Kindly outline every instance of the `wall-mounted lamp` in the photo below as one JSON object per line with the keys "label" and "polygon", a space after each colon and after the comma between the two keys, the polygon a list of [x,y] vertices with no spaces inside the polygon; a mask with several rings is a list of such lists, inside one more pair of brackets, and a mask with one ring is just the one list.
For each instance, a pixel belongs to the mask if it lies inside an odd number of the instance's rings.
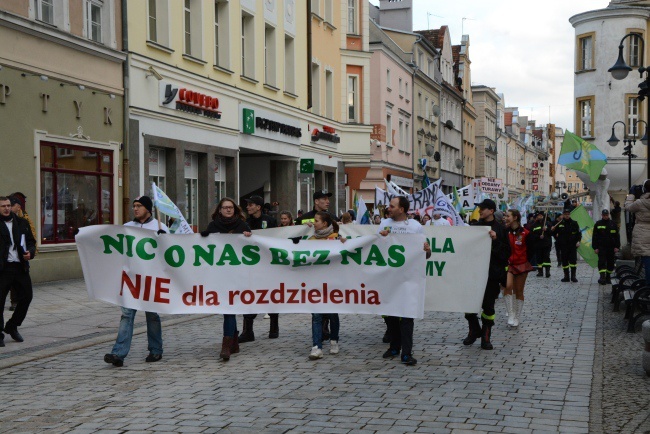
{"label": "wall-mounted lamp", "polygon": [[154,77],[159,81],[163,80],[163,76],[155,70],[153,66],[150,66],[147,70],[146,78],[152,76]]}
{"label": "wall-mounted lamp", "polygon": [[45,75],[34,74],[28,73],[21,73],[21,76],[24,77],[38,77],[43,81],[48,81],[49,79],[49,77]]}
{"label": "wall-mounted lamp", "polygon": [[110,99],[114,99],[117,97],[114,94],[110,93],[103,92],[101,91],[97,91],[97,90],[92,92],[93,95],[98,94],[107,95]]}
{"label": "wall-mounted lamp", "polygon": [[85,90],[85,86],[84,85],[76,84],[78,85],[67,83],[60,83],[61,88],[62,87],[67,86],[74,86],[78,88],[78,89],[82,91]]}
{"label": "wall-mounted lamp", "polygon": [[381,147],[381,142],[379,140],[373,139],[371,141],[370,139],[370,144],[373,145],[375,145],[377,147]]}

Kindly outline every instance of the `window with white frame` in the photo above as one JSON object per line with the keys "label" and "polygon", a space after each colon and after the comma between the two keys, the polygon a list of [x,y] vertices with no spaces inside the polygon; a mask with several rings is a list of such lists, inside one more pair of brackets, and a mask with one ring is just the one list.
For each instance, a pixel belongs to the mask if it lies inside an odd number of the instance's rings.
{"label": "window with white frame", "polygon": [[587,98],[581,99],[578,100],[579,125],[579,129],[581,137],[593,137],[593,125],[592,121],[593,101],[592,96]]}
{"label": "window with white frame", "polygon": [[326,22],[332,23],[333,21],[333,1],[335,0],[324,0],[324,18]]}
{"label": "window with white frame", "polygon": [[410,96],[409,91],[409,83],[407,82],[405,82],[405,97],[408,101]]}
{"label": "window with white frame", "polygon": [[148,39],[151,41],[158,42],[157,25],[157,7],[156,0],[148,0],[148,9],[147,13],[148,17]]}
{"label": "window with white frame", "polygon": [[579,71],[593,69],[593,56],[594,52],[593,39],[593,34],[588,34],[586,35],[578,36],[578,51],[577,70]]}
{"label": "window with white frame", "polygon": [[226,197],[226,159],[223,157],[215,156],[214,177],[215,186],[214,199],[214,203],[218,203],[223,197]]}
{"label": "window with white frame", "polygon": [[254,17],[246,12],[242,11],[241,22],[241,75],[251,78],[255,78],[254,49]]}
{"label": "window with white frame", "polygon": [[359,118],[359,88],[358,83],[359,77],[355,75],[349,75],[348,78],[347,98],[348,114],[348,122],[358,122]]}
{"label": "window with white frame", "polygon": [[429,102],[429,98],[427,97],[425,97],[425,104],[424,106],[425,110],[424,117],[425,115],[425,120],[430,120]]}
{"label": "window with white frame", "polygon": [[417,66],[421,69],[423,69],[424,65],[424,55],[422,51],[418,51],[418,61]]}
{"label": "window with white frame", "polygon": [[312,93],[312,113],[320,115],[321,111],[321,104],[320,95],[321,91],[320,72],[320,66],[316,63],[312,62],[311,69]]}
{"label": "window with white frame", "polygon": [[266,23],[265,29],[264,52],[265,59],[264,70],[264,76],[265,84],[275,87],[276,85],[276,61],[277,57],[276,48],[276,32],[274,27]]}
{"label": "window with white frame", "polygon": [[399,119],[398,124],[398,138],[399,136],[398,148],[403,151],[405,138],[404,135],[404,124],[402,119]]}
{"label": "window with white frame", "polygon": [[358,34],[357,25],[357,0],[348,0],[348,5],[347,10],[348,14],[347,16],[348,20],[347,27],[347,33],[350,34],[354,34],[354,35]]}
{"label": "window with white frame", "polygon": [[410,143],[409,139],[410,135],[410,123],[406,121],[405,128],[404,139],[402,147],[403,152],[409,152],[410,150]]}
{"label": "window with white frame", "polygon": [[40,21],[50,24],[54,24],[54,0],[34,0],[35,10],[35,18]]}
{"label": "window with white frame", "polygon": [[399,77],[398,82],[398,88],[399,96],[402,97],[403,97],[403,81],[401,77]]}
{"label": "window with white frame", "polygon": [[202,50],[202,9],[202,0],[184,0],[183,18],[184,50],[184,54],[199,59],[203,57]]}
{"label": "window with white frame", "polygon": [[386,85],[388,90],[391,90],[391,73],[390,69],[387,69],[386,72]]}
{"label": "window with white frame", "polygon": [[427,71],[427,75],[432,78],[434,77],[434,63],[432,59],[428,59]]}
{"label": "window with white frame", "polygon": [[293,37],[285,33],[284,56],[285,63],[284,68],[284,83],[285,91],[292,94],[296,94],[295,87],[295,41]]}
{"label": "window with white frame", "polygon": [[185,152],[184,157],[184,168],[185,190],[185,201],[187,208],[187,220],[194,232],[197,232],[197,228],[199,227],[198,202],[198,154],[193,152]]}
{"label": "window with white frame", "polygon": [[86,34],[89,40],[101,43],[103,42],[102,33],[102,14],[103,2],[96,0],[87,0],[86,5]]}
{"label": "window with white frame", "polygon": [[322,17],[320,9],[320,0],[311,0],[311,12],[316,15],[320,17]]}
{"label": "window with white frame", "polygon": [[214,38],[215,42],[214,65],[229,69],[230,67],[230,33],[229,28],[230,24],[229,15],[230,15],[229,2],[225,0],[215,0]]}
{"label": "window with white frame", "polygon": [[183,14],[184,18],[184,53],[192,56],[192,19],[191,0],[184,0],[184,10]]}
{"label": "window with white frame", "polygon": [[627,98],[627,103],[626,112],[628,131],[628,135],[633,136],[637,136],[637,123],[639,120],[639,103],[638,99],[634,96]]}
{"label": "window with white frame", "polygon": [[330,119],[334,118],[333,117],[333,101],[334,97],[333,80],[333,72],[330,70],[326,70],[325,73],[325,116]]}
{"label": "window with white frame", "polygon": [[422,117],[423,113],[422,98],[422,93],[420,92],[418,92],[417,108],[418,116]]}
{"label": "window with white frame", "polygon": [[161,148],[150,147],[149,152],[149,180],[148,184],[150,187],[152,183],[156,183],[159,188],[164,191],[166,190],[166,156],[165,149]]}
{"label": "window with white frame", "polygon": [[386,117],[386,143],[389,147],[393,145],[392,140],[392,115],[390,111],[388,111]]}
{"label": "window with white frame", "polygon": [[633,37],[632,35],[629,39],[628,52],[628,60],[627,64],[631,67],[637,67],[641,66],[640,62],[641,54],[641,35],[637,33],[632,33]]}
{"label": "window with white frame", "polygon": [[147,0],[147,6],[148,40],[166,47],[169,47],[169,7],[168,0]]}

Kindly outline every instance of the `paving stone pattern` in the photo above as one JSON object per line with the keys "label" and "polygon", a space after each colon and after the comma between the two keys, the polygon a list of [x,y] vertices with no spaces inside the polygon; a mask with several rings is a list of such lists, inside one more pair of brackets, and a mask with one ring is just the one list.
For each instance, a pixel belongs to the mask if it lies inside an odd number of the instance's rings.
{"label": "paving stone pattern", "polygon": [[[426,313],[424,320],[416,320],[414,354],[419,363],[411,368],[380,357],[388,346],[380,342],[385,328],[381,317],[362,315],[341,315],[341,353],[331,356],[325,344],[323,360],[308,361],[310,345],[310,315],[280,315],[280,339],[268,340],[268,320],[256,319],[256,342],[241,345],[241,352],[225,363],[218,360],[218,343],[222,334],[222,316],[164,318],[163,331],[165,352],[161,362],[150,364],[143,362],[147,353],[144,327],[138,328],[129,357],[121,369],[105,364],[102,359],[111,348],[120,314],[116,307],[86,299],[82,281],[37,286],[35,308],[21,330],[27,342],[20,344],[9,341],[0,351],[0,362],[6,366],[0,373],[0,431],[16,433],[41,431],[85,433],[194,432],[321,432],[325,433],[414,432],[444,433],[481,432],[529,433],[546,432],[588,433],[605,426],[590,418],[593,390],[599,386],[593,379],[597,327],[598,293],[593,270],[580,263],[577,284],[560,284],[560,270],[554,267],[552,279],[529,277],[523,323],[518,330],[507,330],[503,301],[497,301],[497,322],[493,337],[495,351],[483,351],[477,343],[467,348],[460,343],[466,332],[466,323],[460,314]],[[59,336],[76,326],[79,348],[56,352],[57,340],[68,342],[74,337]],[[610,386],[606,378],[600,386],[613,387],[621,398],[624,393],[613,373]],[[31,351],[17,350],[38,335],[39,343]],[[87,319],[93,314],[103,330],[99,330]],[[49,314],[58,318],[59,328],[46,319]],[[48,340],[47,328],[54,330],[57,339]],[[604,358],[620,359],[621,355],[604,353]],[[66,303],[55,303],[64,290]],[[53,306],[38,304],[45,297]],[[600,410],[603,417],[609,410],[604,404]],[[637,384],[646,380],[636,373]],[[635,357],[640,367],[640,353]]]}

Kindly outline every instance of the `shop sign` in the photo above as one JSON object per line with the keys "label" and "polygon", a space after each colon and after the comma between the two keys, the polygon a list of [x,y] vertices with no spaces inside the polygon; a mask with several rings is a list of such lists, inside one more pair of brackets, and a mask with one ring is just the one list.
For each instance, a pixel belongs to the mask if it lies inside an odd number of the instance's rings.
{"label": "shop sign", "polygon": [[327,141],[337,144],[340,143],[340,137],[336,133],[334,128],[327,126],[323,126],[322,131],[317,128],[312,129],[311,134],[311,141],[314,142],[321,140],[321,139]]}
{"label": "shop sign", "polygon": [[161,106],[166,107],[172,107],[177,110],[217,120],[221,119],[221,111],[218,110],[219,106],[219,99],[209,95],[183,87],[180,88],[171,84],[161,83],[160,87],[161,99]]}
{"label": "shop sign", "polygon": [[297,144],[302,136],[302,132],[299,124],[292,119],[284,117],[272,112],[257,108],[253,108],[241,107],[242,118],[241,119],[241,132],[245,134],[263,137]]}
{"label": "shop sign", "polygon": [[303,174],[313,174],[314,172],[314,168],[315,160],[313,159],[300,159],[300,173]]}

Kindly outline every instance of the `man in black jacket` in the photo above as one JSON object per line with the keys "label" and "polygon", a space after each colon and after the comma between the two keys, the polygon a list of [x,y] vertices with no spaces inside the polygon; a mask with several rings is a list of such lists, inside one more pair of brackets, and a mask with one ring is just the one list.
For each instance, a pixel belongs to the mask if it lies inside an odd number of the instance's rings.
{"label": "man in black jacket", "polygon": [[550,254],[552,246],[552,238],[550,222],[547,221],[543,212],[539,212],[536,216],[533,224],[531,228],[531,234],[530,239],[533,247],[536,253],[538,272],[537,276],[539,277],[543,276],[544,268],[546,271],[546,277],[549,278],[551,265]]}
{"label": "man in black jacket", "polygon": [[496,203],[492,200],[486,199],[478,205],[480,213],[480,219],[475,226],[490,226],[489,236],[492,240],[491,246],[489,270],[482,306],[481,320],[482,328],[476,313],[466,313],[464,317],[468,320],[469,328],[469,334],[463,341],[463,345],[471,345],[481,336],[481,349],[490,350],[494,348],[490,341],[491,335],[491,329],[494,324],[495,314],[495,302],[499,295],[501,282],[505,287],[506,273],[506,268],[511,251],[506,228],[493,217],[496,210]]}
{"label": "man in black jacket", "polygon": [[[277,227],[277,221],[272,217],[262,212],[264,204],[264,199],[260,196],[254,195],[246,199],[246,206],[248,217],[246,222],[252,230],[264,229]],[[242,331],[238,338],[239,343],[244,343],[254,341],[255,339],[253,328],[254,321],[258,314],[244,314],[243,327]],[[278,314],[270,314],[270,324],[269,339],[279,338],[279,331]]]}
{"label": "man in black jacket", "polygon": [[325,190],[320,190],[315,192],[313,196],[314,206],[313,210],[309,212],[304,214],[300,217],[296,219],[295,223],[296,225],[305,224],[313,224],[316,213],[320,211],[324,211],[329,213],[335,221],[339,221],[335,214],[329,212],[330,198],[332,195],[332,193]]}
{"label": "man in black jacket", "polygon": [[[562,282],[578,282],[576,277],[577,257],[577,249],[580,244],[582,235],[579,226],[576,221],[571,219],[571,208],[565,208],[563,212],[563,218],[552,228],[552,232],[557,234],[556,244],[560,245],[564,275]],[[569,278],[569,272],[571,275]]]}
{"label": "man in black jacket", "polygon": [[[19,217],[11,211],[11,202],[7,197],[1,196],[0,202],[0,255],[0,318],[0,329],[11,336],[15,341],[20,342],[24,341],[18,330],[25,318],[33,296],[32,287],[29,271],[29,261],[34,257],[36,249],[36,243],[27,220]],[[17,305],[11,318],[5,325],[3,313],[6,297],[11,287],[17,291]],[[0,330],[0,346],[4,346],[4,335]]]}
{"label": "man in black jacket", "polygon": [[610,274],[614,271],[615,255],[619,250],[620,246],[620,239],[618,226],[610,217],[610,212],[606,209],[602,209],[602,219],[596,222],[593,230],[592,243],[592,247],[598,256],[598,266],[600,275],[599,284],[604,285],[611,282]]}

